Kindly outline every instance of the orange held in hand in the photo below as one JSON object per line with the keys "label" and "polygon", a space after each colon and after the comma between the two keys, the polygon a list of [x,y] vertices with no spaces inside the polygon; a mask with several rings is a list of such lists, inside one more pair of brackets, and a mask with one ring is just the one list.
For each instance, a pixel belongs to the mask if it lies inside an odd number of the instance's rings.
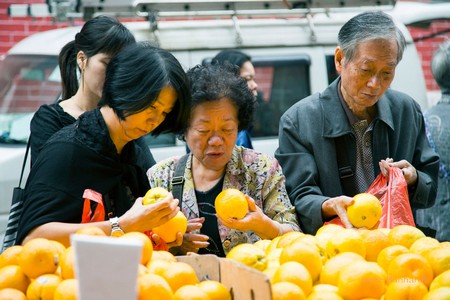
{"label": "orange held in hand", "polygon": [[223,219],[233,218],[240,219],[244,218],[247,213],[248,209],[248,203],[246,198],[244,194],[240,191],[236,189],[230,188],[224,190],[216,197],[215,202],[215,206],[216,212],[219,217]]}
{"label": "orange held in hand", "polygon": [[347,207],[347,212],[348,218],[352,225],[358,228],[364,227],[370,229],[374,227],[382,216],[382,207],[378,198],[368,193],[360,193],[353,197],[354,201],[353,204]]}
{"label": "orange held in hand", "polygon": [[180,232],[183,234],[187,231],[187,219],[180,210],[175,216],[167,222],[159,226],[152,229],[152,232],[156,234],[162,238],[166,243],[170,243],[175,241],[177,233]]}
{"label": "orange held in hand", "polygon": [[168,194],[168,192],[165,188],[161,187],[154,187],[147,191],[146,195],[144,196],[142,201],[143,205],[147,205],[152,204],[164,199]]}

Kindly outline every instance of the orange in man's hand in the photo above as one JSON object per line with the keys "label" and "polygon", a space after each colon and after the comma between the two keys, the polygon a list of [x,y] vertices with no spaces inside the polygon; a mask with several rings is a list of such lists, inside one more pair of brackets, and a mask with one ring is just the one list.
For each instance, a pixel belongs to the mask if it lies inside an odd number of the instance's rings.
{"label": "orange in man's hand", "polygon": [[348,218],[352,225],[358,228],[364,227],[368,229],[373,228],[378,222],[382,215],[382,207],[378,198],[368,193],[360,193],[353,197],[354,201],[353,204],[347,207],[347,212]]}
{"label": "orange in man's hand", "polygon": [[242,192],[238,190],[233,188],[228,188],[230,189],[226,189],[219,193],[215,200],[215,206],[216,212],[219,217],[223,219],[233,218],[240,219],[244,218],[248,211],[248,204],[247,200],[245,196]]}

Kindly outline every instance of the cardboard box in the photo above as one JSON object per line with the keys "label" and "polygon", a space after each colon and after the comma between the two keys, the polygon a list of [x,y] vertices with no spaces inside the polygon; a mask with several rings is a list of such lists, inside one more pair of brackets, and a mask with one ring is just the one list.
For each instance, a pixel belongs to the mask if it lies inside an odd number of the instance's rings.
{"label": "cardboard box", "polygon": [[242,264],[226,258],[220,258],[214,255],[189,255],[187,256],[178,256],[176,260],[185,262],[192,266],[196,272],[198,279],[201,281],[209,279],[221,282],[224,286],[228,288],[234,300],[272,300],[270,282],[268,277],[263,273],[255,269],[246,266]]}

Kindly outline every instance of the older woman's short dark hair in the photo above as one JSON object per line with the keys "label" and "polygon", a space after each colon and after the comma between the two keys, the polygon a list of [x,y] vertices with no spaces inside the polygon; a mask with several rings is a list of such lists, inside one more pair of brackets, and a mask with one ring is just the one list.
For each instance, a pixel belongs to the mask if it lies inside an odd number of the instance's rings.
{"label": "older woman's short dark hair", "polygon": [[211,63],[213,64],[198,65],[192,68],[187,72],[191,86],[192,102],[191,110],[200,104],[212,101],[218,101],[223,99],[227,99],[233,102],[237,108],[238,116],[238,130],[247,129],[251,122],[255,106],[255,98],[253,94],[250,90],[245,80],[239,76],[239,68],[229,63],[220,64],[218,63]]}
{"label": "older woman's short dark hair", "polygon": [[106,105],[110,106],[121,119],[125,119],[127,116],[135,114],[144,110],[151,106],[155,101],[164,87],[169,86],[173,87],[176,91],[177,95],[177,101],[172,111],[167,115],[165,119],[152,133],[154,135],[165,132],[180,133],[184,130],[189,114],[190,101],[191,101],[188,79],[184,70],[177,59],[169,51],[153,46],[146,42],[138,42],[125,48],[111,60],[107,67],[105,80],[100,106]]}

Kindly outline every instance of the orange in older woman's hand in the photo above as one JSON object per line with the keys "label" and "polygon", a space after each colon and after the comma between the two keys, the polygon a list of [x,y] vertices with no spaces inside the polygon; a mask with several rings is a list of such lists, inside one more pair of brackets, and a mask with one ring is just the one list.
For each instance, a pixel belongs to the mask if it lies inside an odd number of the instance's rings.
{"label": "orange in older woman's hand", "polygon": [[247,200],[245,196],[242,192],[238,190],[233,188],[228,188],[230,189],[226,189],[219,193],[215,200],[215,206],[216,212],[219,217],[223,219],[233,218],[237,219],[241,219],[245,217],[249,208]]}
{"label": "orange in older woman's hand", "polygon": [[167,222],[159,226],[152,229],[152,232],[156,234],[162,238],[166,243],[170,243],[175,241],[178,232],[185,233],[187,229],[187,225],[188,221],[184,214],[179,210],[178,213],[171,219]]}

